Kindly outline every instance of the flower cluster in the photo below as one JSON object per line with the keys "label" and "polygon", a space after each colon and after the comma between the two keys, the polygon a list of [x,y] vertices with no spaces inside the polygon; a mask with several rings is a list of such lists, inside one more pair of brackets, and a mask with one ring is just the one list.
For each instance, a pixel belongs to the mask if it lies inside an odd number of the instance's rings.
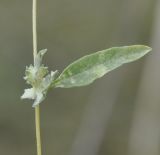
{"label": "flower cluster", "polygon": [[47,67],[45,67],[42,63],[42,59],[44,55],[47,51],[47,49],[45,49],[40,51],[39,51],[35,58],[35,60],[34,65],[30,65],[29,67],[26,67],[25,75],[24,79],[25,79],[27,84],[31,85],[33,87],[24,90],[24,94],[21,97],[21,99],[32,99],[34,100],[33,107],[34,107],[42,102],[45,98],[48,90],[51,86],[58,72],[58,71],[53,72],[52,70],[50,74]]}

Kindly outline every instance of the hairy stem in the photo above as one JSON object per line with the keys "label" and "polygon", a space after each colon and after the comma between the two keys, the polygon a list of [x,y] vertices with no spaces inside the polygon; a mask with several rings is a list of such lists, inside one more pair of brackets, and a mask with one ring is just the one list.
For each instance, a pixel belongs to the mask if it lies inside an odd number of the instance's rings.
{"label": "hairy stem", "polygon": [[[34,65],[35,63],[35,58],[37,54],[37,0],[33,0],[32,16],[33,32],[33,51]],[[37,150],[37,155],[41,155],[42,154],[41,151],[41,143],[40,128],[40,108],[38,104],[35,108],[35,118],[36,134]]]}

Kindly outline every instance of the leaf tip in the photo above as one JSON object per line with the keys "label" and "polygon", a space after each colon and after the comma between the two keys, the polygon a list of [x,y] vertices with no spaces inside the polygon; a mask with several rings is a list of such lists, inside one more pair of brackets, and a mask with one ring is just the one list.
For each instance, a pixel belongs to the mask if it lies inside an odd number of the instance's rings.
{"label": "leaf tip", "polygon": [[148,46],[144,45],[135,45],[132,47],[135,47],[143,49],[145,52],[146,53],[150,52],[151,50],[152,52],[152,48]]}

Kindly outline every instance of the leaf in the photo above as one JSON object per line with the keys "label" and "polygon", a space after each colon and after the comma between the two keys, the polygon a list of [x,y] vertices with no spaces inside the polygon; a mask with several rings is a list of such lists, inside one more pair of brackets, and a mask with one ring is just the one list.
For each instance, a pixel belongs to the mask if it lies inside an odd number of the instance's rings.
{"label": "leaf", "polygon": [[123,64],[131,62],[136,60],[140,58],[146,54],[150,51],[151,51],[151,48],[146,46],[140,45],[134,45],[132,46],[114,47],[112,48],[97,52],[83,57],[74,62],[68,66],[54,82],[52,86],[55,87],[69,88],[72,87],[84,86],[89,84],[93,82],[95,80],[101,77],[110,71],[115,69]]}

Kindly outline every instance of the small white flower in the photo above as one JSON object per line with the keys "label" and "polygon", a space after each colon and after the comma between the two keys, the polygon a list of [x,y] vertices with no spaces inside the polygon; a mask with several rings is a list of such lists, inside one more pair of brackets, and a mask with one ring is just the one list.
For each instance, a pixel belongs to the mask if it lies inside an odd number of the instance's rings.
{"label": "small white flower", "polygon": [[26,89],[25,88],[24,93],[21,97],[21,99],[35,99],[36,96],[35,91],[33,88],[28,88],[30,89]]}
{"label": "small white flower", "polygon": [[37,55],[35,59],[35,63],[33,67],[33,65],[31,65],[28,67],[26,67],[25,75],[24,79],[25,79],[28,85],[29,83],[32,87],[33,88],[26,89],[25,88],[24,93],[21,97],[21,99],[30,99],[34,100],[33,107],[34,107],[41,103],[45,98],[48,90],[51,86],[58,72],[58,71],[53,72],[52,70],[50,74],[48,74],[48,68],[43,65],[42,62],[43,55],[45,54],[47,50],[45,49],[46,50],[41,50]]}

